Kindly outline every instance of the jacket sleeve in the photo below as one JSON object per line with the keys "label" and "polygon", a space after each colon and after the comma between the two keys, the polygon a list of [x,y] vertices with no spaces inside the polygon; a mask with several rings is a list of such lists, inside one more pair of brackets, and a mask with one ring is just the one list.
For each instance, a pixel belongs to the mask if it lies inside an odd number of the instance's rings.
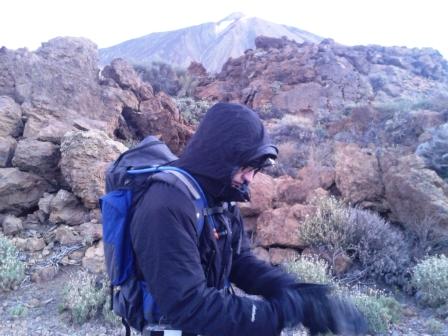
{"label": "jacket sleeve", "polygon": [[198,248],[198,235],[195,224],[196,214],[193,204],[183,192],[168,184],[156,183],[143,197],[134,214],[131,224],[131,236],[138,265],[149,288],[157,303],[162,314],[173,327],[188,332],[209,335],[220,335],[224,336],[247,335],[273,336],[279,334],[278,313],[270,302],[263,300],[255,300],[230,294],[207,286]]}
{"label": "jacket sleeve", "polygon": [[238,235],[234,233],[233,244],[233,262],[230,277],[230,281],[250,295],[261,295],[267,298],[275,296],[278,291],[297,282],[297,279],[288,274],[279,267],[275,267],[259,259],[252,253],[250,243],[244,228],[243,220],[239,212],[237,206],[234,211],[234,219],[236,222],[233,226],[235,231],[240,233]]}

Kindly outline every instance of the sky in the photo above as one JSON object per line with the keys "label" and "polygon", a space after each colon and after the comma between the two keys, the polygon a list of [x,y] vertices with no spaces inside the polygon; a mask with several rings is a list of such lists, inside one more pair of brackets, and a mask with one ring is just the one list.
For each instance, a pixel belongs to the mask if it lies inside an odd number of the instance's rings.
{"label": "sky", "polygon": [[27,47],[30,51],[38,48],[42,43],[56,36],[81,36],[89,38],[101,48],[117,44],[126,40],[143,36],[154,32],[174,30],[207,22],[217,22],[233,12],[239,12],[273,22],[297,27],[323,37],[327,37],[345,45],[376,44],[387,46],[429,47],[439,50],[448,60],[448,1],[442,0],[276,0],[152,0],[2,0],[0,8],[0,45],[12,49]]}

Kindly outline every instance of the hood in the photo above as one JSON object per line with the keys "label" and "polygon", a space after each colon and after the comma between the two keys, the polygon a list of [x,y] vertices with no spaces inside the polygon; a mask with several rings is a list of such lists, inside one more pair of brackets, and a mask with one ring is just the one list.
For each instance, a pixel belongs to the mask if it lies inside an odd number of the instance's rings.
{"label": "hood", "polygon": [[278,150],[273,146],[257,113],[243,105],[227,103],[218,103],[208,110],[194,135],[190,140],[176,165],[188,171],[195,176],[208,194],[221,201],[233,201],[231,182],[234,173],[241,167],[249,166],[253,162],[260,162],[262,158],[276,158]]}

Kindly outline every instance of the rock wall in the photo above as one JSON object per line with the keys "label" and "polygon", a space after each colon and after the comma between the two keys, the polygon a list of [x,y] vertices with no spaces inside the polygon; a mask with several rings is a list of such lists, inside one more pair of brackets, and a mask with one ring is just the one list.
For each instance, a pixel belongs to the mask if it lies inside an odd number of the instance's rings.
{"label": "rock wall", "polygon": [[131,66],[119,59],[115,60],[101,71],[98,67],[98,51],[96,45],[84,38],[57,38],[44,43],[37,51],[0,49],[0,222],[3,233],[11,236],[18,247],[30,253],[31,269],[36,280],[43,279],[47,273],[52,276],[56,274],[53,267],[47,268],[47,259],[59,256],[58,261],[66,264],[80,263],[87,249],[87,255],[82,263],[95,271],[101,270],[102,257],[96,242],[102,237],[97,199],[104,193],[104,178],[106,166],[127,148],[123,143],[131,144],[148,135],[156,135],[169,144],[174,151],[179,152],[193,131],[182,120],[174,101],[163,93],[155,94],[149,84],[142,82]]}

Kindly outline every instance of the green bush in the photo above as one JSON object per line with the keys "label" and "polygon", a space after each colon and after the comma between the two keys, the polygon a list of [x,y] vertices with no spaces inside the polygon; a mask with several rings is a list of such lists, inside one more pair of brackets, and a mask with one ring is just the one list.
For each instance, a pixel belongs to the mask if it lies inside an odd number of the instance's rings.
{"label": "green bush", "polygon": [[446,123],[433,130],[432,138],[428,141],[419,145],[416,151],[416,154],[422,157],[428,167],[436,171],[443,179],[448,180],[448,123]]}
{"label": "green bush", "polygon": [[15,246],[4,236],[0,233],[0,290],[9,290],[14,289],[17,285],[21,283],[25,276],[25,263],[19,260],[19,254]]}
{"label": "green bush", "polygon": [[371,289],[367,291],[363,291],[359,289],[351,289],[349,296],[356,306],[363,314],[366,318],[368,323],[369,331],[374,334],[381,334],[386,332],[390,326],[398,321],[401,316],[401,306],[396,300],[380,291]]}
{"label": "green bush", "polygon": [[333,280],[331,276],[329,271],[329,267],[328,263],[324,260],[316,257],[310,256],[302,256],[298,259],[290,262],[285,265],[286,269],[289,273],[295,274],[301,281],[315,283],[326,284],[330,284]]}
{"label": "green bush", "polygon": [[444,328],[444,324],[436,319],[435,318],[431,318],[426,321],[425,321],[424,325],[426,329],[427,332],[431,335],[441,335],[443,332]]}
{"label": "green bush", "polygon": [[439,307],[448,304],[448,257],[442,255],[438,256],[433,256],[425,259],[416,265],[413,269],[412,283],[417,290],[417,295],[420,301],[424,304],[433,307]]}
{"label": "green bush", "polygon": [[384,280],[386,283],[404,285],[407,281],[404,277],[410,264],[409,249],[401,233],[393,229],[389,223],[370,211],[347,207],[340,201],[333,197],[315,199],[317,210],[314,216],[308,217],[300,227],[299,232],[301,239],[310,246],[324,248],[331,256],[343,252],[348,255],[361,266],[362,272],[365,276]]}
{"label": "green bush", "polygon": [[370,332],[374,334],[386,332],[389,326],[397,322],[401,316],[401,306],[394,298],[378,290],[367,288],[353,287],[343,286],[334,279],[329,272],[329,265],[323,260],[316,257],[308,256],[302,256],[300,259],[290,262],[285,265],[288,272],[295,274],[304,282],[308,282],[326,284],[331,284],[336,296],[338,296],[353,303],[367,319]]}
{"label": "green bush", "polygon": [[121,320],[110,308],[111,304],[110,303],[110,295],[106,295],[106,300],[102,308],[102,314],[106,322],[113,326],[119,326],[122,324]]}
{"label": "green bush", "polygon": [[107,298],[107,286],[97,286],[95,283],[95,276],[83,271],[73,275],[63,289],[61,309],[68,312],[72,321],[78,324],[82,324],[102,311],[102,310]]}
{"label": "green bush", "polygon": [[153,62],[149,65],[134,65],[134,69],[139,75],[143,81],[150,83],[156,93],[162,91],[172,96],[178,95],[177,94],[182,87],[178,73],[172,66],[166,63],[160,62]]}
{"label": "green bush", "polygon": [[190,124],[198,124],[207,111],[212,105],[214,103],[204,100],[195,101],[193,98],[187,97],[180,98],[176,98],[175,100],[178,108],[183,118]]}
{"label": "green bush", "polygon": [[13,306],[9,307],[7,311],[9,316],[13,319],[18,319],[23,317],[27,315],[28,311],[27,307],[24,305],[20,303],[18,303]]}
{"label": "green bush", "polygon": [[308,282],[326,284],[330,284],[334,291],[334,295],[340,297],[353,303],[367,319],[369,330],[372,334],[385,333],[390,326],[398,321],[401,317],[401,305],[392,297],[379,290],[368,288],[354,287],[350,287],[342,285],[330,275],[329,266],[326,261],[312,256],[302,256],[300,259],[290,262],[285,265],[287,271],[298,276],[301,281]]}

